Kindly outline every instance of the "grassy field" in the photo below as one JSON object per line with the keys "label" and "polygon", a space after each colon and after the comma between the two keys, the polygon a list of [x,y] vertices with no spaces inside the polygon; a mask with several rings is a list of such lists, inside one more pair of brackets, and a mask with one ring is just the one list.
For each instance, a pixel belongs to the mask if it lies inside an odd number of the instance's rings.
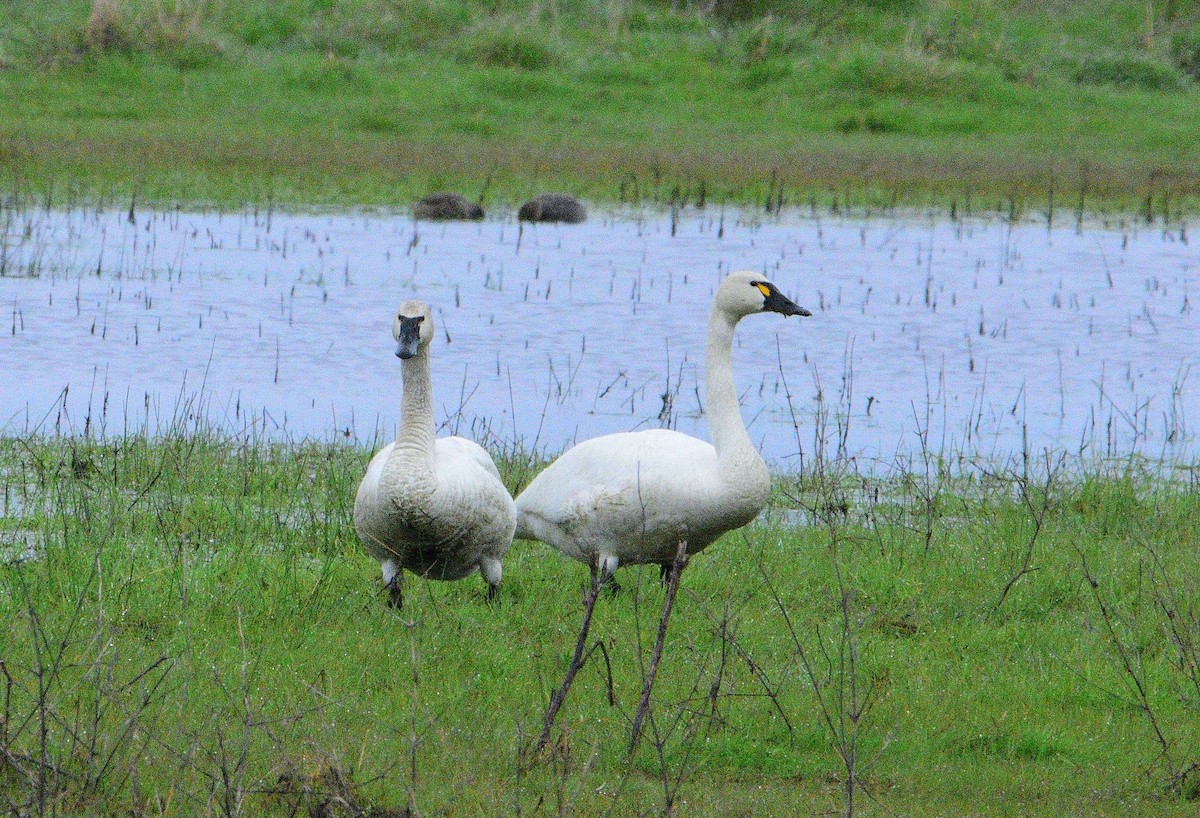
{"label": "grassy field", "polygon": [[[501,600],[489,607],[479,578],[449,584],[411,579],[403,612],[386,608],[376,565],[359,550],[350,520],[353,491],[370,452],[345,445],[255,442],[193,427],[155,439],[33,438],[0,440],[0,548],[0,801],[6,813],[37,815],[811,815],[847,812],[852,771],[855,815],[1193,816],[1200,791],[1200,565],[1196,560],[1200,505],[1191,470],[1156,476],[1134,462],[1073,468],[1045,457],[951,474],[908,467],[877,478],[818,466],[801,475],[779,475],[773,504],[754,526],[715,543],[684,572],[645,740],[628,756],[629,728],[664,595],[655,570],[623,569],[621,594],[600,598],[591,637],[599,645],[570,692],[547,751],[529,752],[575,643],[586,571],[542,546],[518,541],[506,561]],[[504,472],[514,490],[529,477],[527,462],[509,459]]]}
{"label": "grassy field", "polygon": [[550,0],[245,0],[54,0],[0,6],[0,188],[38,193],[60,203],[110,198],[186,204],[402,205],[433,189],[456,188],[502,212],[534,190],[562,189],[606,202],[789,204],[832,206],[934,205],[964,210],[1124,209],[1155,218],[1194,212],[1200,183],[1200,10],[1181,0],[1086,0],[1038,4],[1013,0],[757,0],[749,3]]}

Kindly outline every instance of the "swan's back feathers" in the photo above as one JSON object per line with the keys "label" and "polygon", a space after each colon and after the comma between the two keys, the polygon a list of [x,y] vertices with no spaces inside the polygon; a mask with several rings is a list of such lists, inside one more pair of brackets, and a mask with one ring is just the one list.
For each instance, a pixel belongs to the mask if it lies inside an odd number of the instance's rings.
{"label": "swan's back feathers", "polygon": [[452,451],[458,450],[462,455],[474,460],[494,477],[497,481],[501,481],[501,476],[492,458],[484,448],[474,441],[458,436],[439,438],[436,443],[439,458],[451,456]]}

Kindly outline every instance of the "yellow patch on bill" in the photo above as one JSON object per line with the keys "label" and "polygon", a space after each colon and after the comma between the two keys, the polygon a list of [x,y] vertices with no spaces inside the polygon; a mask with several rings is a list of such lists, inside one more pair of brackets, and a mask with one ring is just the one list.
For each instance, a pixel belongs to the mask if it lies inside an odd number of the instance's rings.
{"label": "yellow patch on bill", "polygon": [[759,282],[755,282],[754,285],[765,297],[770,297],[771,293],[770,288],[766,284]]}

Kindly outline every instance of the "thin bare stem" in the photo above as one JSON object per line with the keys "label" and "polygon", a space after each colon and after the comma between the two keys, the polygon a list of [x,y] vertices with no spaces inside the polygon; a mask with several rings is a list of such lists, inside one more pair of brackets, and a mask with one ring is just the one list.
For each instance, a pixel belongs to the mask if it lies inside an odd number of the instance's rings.
{"label": "thin bare stem", "polygon": [[573,655],[562,683],[552,697],[544,719],[543,729],[535,746],[534,754],[540,753],[548,744],[557,715],[563,704],[575,677],[585,664],[590,652],[584,653],[595,605],[603,585],[602,570],[593,570],[591,584],[585,600],[584,615],[576,642]]}
{"label": "thin bare stem", "polygon": [[641,735],[642,725],[647,712],[658,666],[663,650],[667,628],[674,601],[679,585],[682,572],[688,561],[687,541],[680,541],[677,547],[677,551],[669,573],[665,598],[655,645],[644,682],[641,698],[633,721],[628,751],[631,755],[636,749]]}
{"label": "thin bare stem", "polygon": [[1024,458],[1024,468],[1022,474],[1016,476],[1016,481],[1022,500],[1028,511],[1034,527],[1027,541],[1020,568],[1009,579],[993,608],[993,613],[998,612],[1012,589],[1023,577],[1037,570],[1033,565],[1034,550],[1053,502],[1053,490],[1065,460],[1065,454],[1059,454],[1056,460],[1049,451],[1045,451],[1045,481],[1032,492],[1028,457]]}
{"label": "thin bare stem", "polygon": [[1159,746],[1161,758],[1169,773],[1174,774],[1176,770],[1171,750],[1171,745],[1162,728],[1155,710],[1151,702],[1144,675],[1130,649],[1117,632],[1115,615],[1099,592],[1100,584],[1090,566],[1082,549],[1076,546],[1076,550],[1081,562],[1082,569],[1100,613],[1110,642],[1118,657],[1123,672],[1137,697],[1133,705],[1145,715]]}

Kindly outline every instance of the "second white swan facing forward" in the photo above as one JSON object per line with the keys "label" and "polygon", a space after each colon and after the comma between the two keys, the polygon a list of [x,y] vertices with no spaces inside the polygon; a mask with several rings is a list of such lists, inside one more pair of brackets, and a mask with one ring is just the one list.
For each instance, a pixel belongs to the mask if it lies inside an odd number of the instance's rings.
{"label": "second white swan facing forward", "polygon": [[391,605],[398,607],[402,604],[402,569],[431,579],[452,580],[466,577],[478,569],[487,583],[489,600],[496,595],[502,576],[501,561],[512,542],[516,520],[515,506],[490,456],[479,444],[461,437],[435,438],[428,346],[434,335],[433,317],[427,303],[406,300],[397,311],[392,332],[398,344],[396,355],[402,359],[403,392],[400,425],[396,440],[375,454],[358,489],[354,510],[354,524],[366,550],[380,562]]}
{"label": "second white swan facing forward", "polygon": [[539,474],[517,498],[518,520],[516,537],[539,540],[611,577],[620,564],[658,563],[665,570],[674,561],[679,542],[686,541],[689,555],[701,550],[725,533],[749,523],[764,508],[770,492],[769,470],[745,430],[733,377],[732,342],[736,324],[745,316],[763,312],[808,316],[812,313],[796,305],[760,274],[737,271],[724,280],[716,292],[709,320],[706,364],[708,420],[712,444],[672,430],[654,430],[606,435],[577,444]]}

